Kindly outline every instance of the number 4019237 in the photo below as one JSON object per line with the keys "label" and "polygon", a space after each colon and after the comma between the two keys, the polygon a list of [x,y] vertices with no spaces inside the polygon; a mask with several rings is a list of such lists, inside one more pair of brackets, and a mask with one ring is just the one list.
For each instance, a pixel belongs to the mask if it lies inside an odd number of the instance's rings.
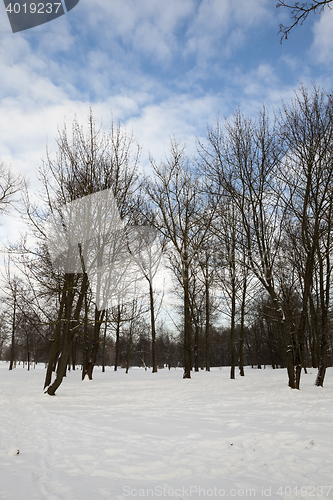
{"label": "number 4019237", "polygon": [[47,4],[41,3],[26,3],[22,4],[16,3],[9,3],[6,9],[7,12],[11,14],[13,13],[17,14],[21,13],[40,14],[49,14],[53,13],[53,11],[56,15],[58,11],[62,4],[60,3],[45,3]]}

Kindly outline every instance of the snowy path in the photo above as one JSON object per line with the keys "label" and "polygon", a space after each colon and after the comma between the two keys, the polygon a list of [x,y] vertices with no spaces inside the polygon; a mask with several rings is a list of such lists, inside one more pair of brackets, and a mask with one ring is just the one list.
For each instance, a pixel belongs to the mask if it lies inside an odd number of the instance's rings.
{"label": "snowy path", "polygon": [[271,498],[275,499],[314,498],[333,498],[333,369],[329,369],[324,389],[314,387],[316,370],[302,377],[302,391],[292,391],[287,387],[285,370],[246,370],[246,377],[229,380],[227,368],[193,374],[192,380],[183,380],[181,370],[160,370],[158,375],[133,368],[127,376],[124,371],[101,373],[97,368],[94,381],[80,382],[80,371],[70,373],[54,398],[41,393],[45,371],[41,368],[28,372],[19,367],[9,373],[8,365],[2,364],[0,370],[0,500],[88,500],[138,498]]}

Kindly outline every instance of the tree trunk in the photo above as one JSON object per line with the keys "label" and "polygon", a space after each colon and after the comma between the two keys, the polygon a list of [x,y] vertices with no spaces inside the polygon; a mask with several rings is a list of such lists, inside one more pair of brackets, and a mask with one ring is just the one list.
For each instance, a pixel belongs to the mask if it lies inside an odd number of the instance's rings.
{"label": "tree trunk", "polygon": [[199,322],[197,317],[194,322],[195,324],[194,346],[194,367],[196,372],[200,371],[199,370]]}
{"label": "tree trunk", "polygon": [[72,368],[74,372],[76,369],[76,356],[77,342],[77,338],[75,337],[73,342],[72,345],[72,350],[71,354],[72,360]]}
{"label": "tree trunk", "polygon": [[307,306],[312,284],[314,262],[315,260],[315,253],[317,249],[318,237],[318,231],[314,229],[315,236],[310,250],[308,253],[304,275],[304,285],[301,315],[298,328],[296,341],[295,366],[295,388],[300,390],[300,380],[303,363],[303,356],[307,311]]}
{"label": "tree trunk", "polygon": [[[206,299],[205,306],[206,311],[205,326],[205,357],[206,371],[210,371],[210,316],[210,304],[209,285],[208,276],[206,276],[205,285],[205,301]],[[207,264],[206,266],[206,272],[208,272],[207,268],[208,266]]]}
{"label": "tree trunk", "polygon": [[273,336],[271,325],[270,326],[267,322],[266,324],[267,328],[267,335],[265,335],[267,340],[267,346],[268,348],[271,361],[272,368],[275,369],[277,366],[275,355],[272,343],[272,334]]}
{"label": "tree trunk", "polygon": [[85,294],[88,288],[88,275],[84,274],[78,299],[74,314],[73,321],[70,320],[71,311],[74,298],[74,292],[73,287],[68,291],[65,307],[65,313],[67,321],[66,324],[66,329],[64,333],[64,340],[62,352],[58,364],[56,378],[52,385],[49,386],[46,392],[50,395],[54,395],[56,391],[62,382],[66,372],[67,363],[76,329],[78,325],[80,314]]}
{"label": "tree trunk", "polygon": [[55,369],[56,363],[59,355],[61,332],[63,312],[66,300],[67,289],[71,279],[71,274],[65,274],[64,286],[62,292],[58,315],[55,327],[54,338],[52,345],[47,368],[44,385],[44,391],[51,383],[52,373]]}
{"label": "tree trunk", "polygon": [[84,380],[88,367],[88,315],[89,311],[87,294],[86,292],[85,299],[85,304],[84,325],[84,330],[83,349],[83,353],[82,372],[82,380]]}
{"label": "tree trunk", "polygon": [[96,363],[98,351],[100,343],[100,328],[104,318],[105,314],[105,310],[99,311],[95,306],[95,311],[94,332],[94,336],[92,348],[87,370],[86,375],[88,375],[89,380],[92,380],[93,370]]}
{"label": "tree trunk", "polygon": [[151,323],[152,345],[152,372],[155,373],[157,372],[157,366],[156,347],[156,333],[155,322],[154,301],[154,297],[153,288],[151,280],[149,280],[149,285],[150,305]]}
{"label": "tree trunk", "polygon": [[192,365],[191,360],[191,327],[190,306],[189,283],[189,272],[187,258],[186,253],[184,257],[183,269],[184,275],[183,279],[184,283],[184,371],[183,378],[191,378],[191,369]]}
{"label": "tree trunk", "polygon": [[115,355],[115,362],[114,371],[117,371],[119,360],[119,352],[120,332],[120,322],[121,318],[120,305],[118,304],[117,324],[116,325],[116,336]]}
{"label": "tree trunk", "polygon": [[320,359],[318,371],[315,385],[323,387],[324,380],[326,372],[327,365],[328,331],[328,310],[330,298],[330,274],[328,270],[330,266],[329,257],[327,254],[326,260],[327,258],[326,273],[327,271],[326,280],[326,290],[324,290],[324,272],[322,259],[319,258],[320,268],[320,296],[322,317],[321,326],[320,351]]}
{"label": "tree trunk", "polygon": [[107,312],[106,310],[105,319],[105,323],[103,339],[102,359],[102,371],[104,374],[105,370],[105,360],[106,346],[106,342],[107,324],[108,319],[107,316]]}
{"label": "tree trunk", "polygon": [[240,376],[244,376],[243,356],[244,334],[245,309],[246,292],[247,288],[247,278],[245,275],[244,279],[243,288],[242,298],[241,309],[241,320],[240,331],[239,352],[239,366]]}
{"label": "tree trunk", "polygon": [[310,332],[309,341],[311,356],[311,363],[313,368],[318,368],[318,333],[317,320],[317,316],[312,295],[309,293],[309,300],[310,316],[309,320],[310,326]]}
{"label": "tree trunk", "polygon": [[236,296],[235,285],[233,281],[232,288],[232,296],[231,317],[230,339],[231,359],[230,379],[235,379],[235,348],[234,341],[235,325],[236,303]]}
{"label": "tree trunk", "polygon": [[131,320],[130,326],[128,340],[127,348],[126,363],[126,374],[128,374],[130,364],[130,360],[132,341],[132,322]]}
{"label": "tree trunk", "polygon": [[293,389],[295,388],[295,377],[294,362],[295,342],[293,332],[288,330],[287,328],[285,315],[277,297],[274,288],[269,284],[268,291],[271,297],[277,313],[279,317],[279,325],[281,329],[282,337],[285,343],[286,359],[287,370],[288,378],[288,386]]}
{"label": "tree trunk", "polygon": [[295,360],[295,388],[300,390],[300,381],[303,364],[304,337],[306,321],[306,317],[307,311],[302,312],[296,339]]}
{"label": "tree trunk", "polygon": [[10,353],[10,361],[9,370],[12,370],[13,368],[15,356],[15,340],[16,320],[16,303],[17,299],[16,297],[16,293],[15,291],[14,298],[13,309],[12,328],[11,346]]}
{"label": "tree trunk", "polygon": [[[259,328],[261,331],[261,325],[258,323],[256,323],[254,328],[255,340],[255,347],[257,359],[257,368],[260,369],[261,369],[261,361],[260,350],[261,344],[259,341],[258,336],[258,332]],[[262,337],[261,335],[260,337]]]}

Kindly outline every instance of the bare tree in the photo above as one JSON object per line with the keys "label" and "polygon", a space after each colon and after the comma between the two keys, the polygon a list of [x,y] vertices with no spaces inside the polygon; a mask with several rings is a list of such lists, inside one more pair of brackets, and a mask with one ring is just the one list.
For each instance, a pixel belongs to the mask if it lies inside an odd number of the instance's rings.
{"label": "bare tree", "polygon": [[3,284],[1,287],[1,291],[3,292],[2,303],[6,305],[6,307],[4,319],[6,319],[7,326],[10,333],[11,342],[10,343],[10,359],[9,370],[11,370],[15,367],[17,350],[16,347],[17,340],[16,338],[18,322],[18,303],[20,299],[20,295],[22,294],[22,280],[17,275],[13,274],[10,257],[9,259],[4,261],[4,268],[2,274]]}
{"label": "bare tree", "polygon": [[18,289],[18,282],[17,278],[12,279],[14,280],[10,280],[9,284],[10,288],[12,305],[12,317],[11,334],[11,338],[10,359],[9,370],[12,370],[15,361],[15,341],[17,326],[17,311]]}
{"label": "bare tree", "polygon": [[205,311],[204,315],[205,319],[205,367],[206,371],[210,371],[210,337],[211,323],[213,308],[213,294],[211,290],[213,286],[216,273],[216,268],[214,264],[214,255],[216,251],[215,241],[211,234],[207,237],[207,241],[203,244],[197,259],[201,272],[201,280],[204,286],[204,292],[203,294],[205,303],[204,307]]}
{"label": "bare tree", "polygon": [[119,297],[118,303],[111,307],[108,312],[110,325],[114,327],[115,333],[115,352],[114,371],[117,371],[119,365],[120,353],[120,336],[122,328],[122,325],[128,321],[126,305],[123,301],[125,297]]}
{"label": "bare tree", "polygon": [[298,25],[302,25],[307,18],[310,13],[322,12],[326,7],[331,8],[330,4],[333,0],[314,0],[310,2],[287,2],[283,0],[279,0],[276,5],[277,8],[284,7],[290,10],[292,22],[291,25],[287,26],[280,24],[280,28],[279,33],[281,33],[281,44],[283,39],[287,39],[292,29]]}
{"label": "bare tree", "polygon": [[322,385],[325,373],[327,342],[327,317],[329,301],[331,266],[330,262],[332,230],[331,222],[333,181],[333,167],[332,163],[333,151],[333,104],[331,95],[315,87],[311,93],[303,86],[290,105],[284,105],[281,121],[281,138],[288,147],[280,174],[287,180],[290,193],[288,208],[288,226],[289,239],[294,242],[293,247],[297,255],[297,267],[301,267],[300,282],[302,309],[295,339],[295,357],[296,375],[295,384],[298,389],[302,366],[308,313],[308,305],[313,286],[315,270],[318,269],[320,280],[320,302],[322,314],[321,341],[323,348],[321,355],[321,374],[318,379]]}
{"label": "bare tree", "polygon": [[190,273],[190,264],[205,240],[213,213],[205,221],[205,229],[201,230],[204,225],[203,221],[205,216],[203,199],[199,179],[185,154],[185,150],[180,148],[174,141],[171,145],[170,157],[159,166],[152,159],[151,163],[154,173],[154,178],[146,183],[146,190],[152,205],[152,215],[148,217],[147,222],[158,230],[165,242],[171,269],[173,269],[176,261],[176,270],[180,267],[183,292],[184,328],[184,378],[190,378],[191,366],[191,340],[192,332],[190,302],[190,289],[189,285]]}
{"label": "bare tree", "polygon": [[[40,176],[44,186],[45,195],[41,207],[33,206],[28,199],[26,204],[29,221],[43,244],[49,247],[49,261],[58,274],[58,311],[54,320],[56,327],[45,384],[48,394],[54,394],[65,374],[74,339],[81,330],[82,318],[81,312],[89,289],[93,287],[95,306],[92,323],[94,324],[94,341],[91,347],[89,373],[91,378],[99,347],[100,328],[107,308],[108,282],[111,274],[120,280],[119,263],[121,268],[123,260],[117,251],[117,245],[125,249],[125,238],[116,237],[116,232],[120,232],[131,216],[132,206],[137,185],[137,167],[139,151],[133,140],[120,125],[111,124],[109,132],[104,132],[96,126],[91,111],[88,118],[87,131],[74,119],[71,135],[65,126],[59,132],[57,154],[55,158],[48,152],[40,170]],[[117,255],[118,261],[112,260],[113,268],[107,261],[111,254]],[[52,372],[57,365],[56,380],[50,385]],[[94,247],[93,254],[89,251]]]}
{"label": "bare tree", "polygon": [[151,325],[152,351],[152,372],[157,373],[156,340],[156,322],[155,301],[153,281],[160,265],[163,253],[163,248],[159,243],[156,232],[153,227],[145,226],[131,228],[129,232],[128,247],[131,255],[138,267],[144,279],[148,282],[149,290],[150,313]]}
{"label": "bare tree", "polygon": [[2,312],[0,316],[0,359],[4,359],[3,358],[4,349],[8,341],[9,337],[9,332],[6,326],[4,313]]}
{"label": "bare tree", "polygon": [[231,362],[230,378],[235,380],[236,353],[235,348],[235,334],[237,307],[237,298],[241,290],[242,282],[239,278],[241,270],[239,264],[240,259],[236,254],[240,252],[238,243],[240,232],[239,224],[240,220],[239,215],[237,218],[237,206],[225,198],[221,203],[218,213],[219,217],[216,218],[213,225],[214,230],[218,236],[220,244],[219,247],[219,263],[218,282],[225,296],[224,306],[225,312],[230,318],[230,340]]}
{"label": "bare tree", "polygon": [[13,174],[9,167],[7,167],[4,163],[0,161],[0,213],[7,213],[11,206],[12,207],[16,200],[15,195],[19,193],[24,186],[24,182],[22,176]]}
{"label": "bare tree", "polygon": [[[143,314],[148,310],[139,297],[135,297],[129,305],[128,303],[128,315],[127,319],[128,325],[127,332],[125,329],[125,333],[127,333],[127,338],[126,361],[126,375],[128,372],[130,367],[132,351],[133,345],[135,338],[142,330],[142,325],[141,323]],[[144,359],[141,359],[143,363],[146,369],[146,367]]]}
{"label": "bare tree", "polygon": [[282,202],[285,192],[285,186],[281,184],[276,174],[284,153],[278,140],[276,125],[271,125],[264,109],[256,122],[244,118],[238,110],[232,121],[227,121],[224,132],[218,123],[217,129],[208,131],[208,146],[202,146],[201,154],[206,174],[215,179],[215,184],[221,186],[225,194],[236,208],[240,215],[241,221],[241,233],[238,240],[243,247],[243,252],[247,255],[245,263],[270,296],[280,320],[281,329],[284,333],[288,355],[288,365],[289,385],[294,388],[294,366],[292,354],[287,347],[290,343],[290,337],[276,283],[275,276],[281,266],[280,245],[283,235],[283,222],[286,209]]}

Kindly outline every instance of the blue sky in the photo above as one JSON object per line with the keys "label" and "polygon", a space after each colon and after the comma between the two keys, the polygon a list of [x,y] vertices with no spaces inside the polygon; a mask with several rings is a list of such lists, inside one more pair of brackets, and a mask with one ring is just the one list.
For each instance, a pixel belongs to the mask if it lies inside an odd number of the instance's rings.
{"label": "blue sky", "polygon": [[275,0],[82,0],[69,13],[45,25],[12,35],[4,5],[0,4],[0,159],[29,177],[32,189],[38,188],[35,171],[45,151],[46,143],[55,151],[54,138],[65,120],[69,125],[75,115],[84,123],[91,105],[97,122],[108,128],[112,114],[132,132],[142,146],[142,165],[146,165],[149,151],[158,162],[163,157],[172,136],[187,144],[189,152],[195,152],[196,138],[204,138],[207,125],[214,125],[217,117],[230,116],[239,105],[243,112],[254,116],[263,104],[278,109],[282,99],[289,100],[300,83],[311,86],[312,82],[330,89],[332,82],[333,56],[333,12],[327,9],[324,13],[310,16],[304,24],[293,31],[288,40],[280,45],[279,24],[288,22],[289,12],[275,8]]}

